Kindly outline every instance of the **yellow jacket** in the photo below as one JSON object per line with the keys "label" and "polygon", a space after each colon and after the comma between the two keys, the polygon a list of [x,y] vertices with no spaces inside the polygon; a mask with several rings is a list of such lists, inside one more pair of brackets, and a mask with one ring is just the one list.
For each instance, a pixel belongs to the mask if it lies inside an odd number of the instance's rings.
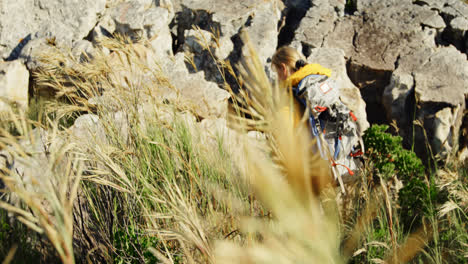
{"label": "yellow jacket", "polygon": [[[296,87],[304,78],[310,75],[325,75],[331,78],[332,71],[329,69],[322,66],[318,64],[308,64],[291,75],[286,81],[285,86],[288,88],[292,87]],[[296,100],[294,100],[294,107],[292,116],[295,128],[299,124],[303,115],[305,110],[300,103]],[[288,105],[280,109],[282,115],[288,117],[290,114],[290,110]]]}

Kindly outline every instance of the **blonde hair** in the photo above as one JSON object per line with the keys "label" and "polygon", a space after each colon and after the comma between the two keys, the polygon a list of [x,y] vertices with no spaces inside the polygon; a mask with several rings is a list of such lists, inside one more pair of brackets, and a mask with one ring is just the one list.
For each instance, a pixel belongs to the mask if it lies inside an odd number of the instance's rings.
{"label": "blonde hair", "polygon": [[279,68],[283,62],[290,70],[294,71],[298,70],[296,66],[297,61],[302,60],[304,60],[303,56],[295,49],[288,46],[283,46],[276,51],[272,58],[272,65],[277,68]]}

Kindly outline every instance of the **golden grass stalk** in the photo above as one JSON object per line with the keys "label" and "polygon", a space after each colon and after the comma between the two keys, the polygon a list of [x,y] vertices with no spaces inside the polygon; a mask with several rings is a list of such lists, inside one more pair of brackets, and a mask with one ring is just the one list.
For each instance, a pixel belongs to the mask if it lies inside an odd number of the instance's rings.
{"label": "golden grass stalk", "polygon": [[[30,125],[21,112],[19,116],[11,116],[11,120],[16,120],[16,131],[20,132],[19,136],[13,135],[3,128],[0,141],[8,157],[18,166],[34,168],[43,172],[42,174],[30,175],[23,177],[15,167],[4,171],[2,177],[11,200],[18,199],[25,206],[21,208],[18,203],[14,206],[5,202],[0,202],[0,206],[15,215],[17,219],[36,232],[45,234],[55,248],[63,263],[74,263],[73,238],[73,220],[72,213],[73,203],[76,197],[81,177],[82,165],[70,152],[74,145],[66,144],[56,133],[52,132],[48,142],[43,142],[48,148],[46,156],[41,157],[41,153],[34,152],[29,146],[38,143],[39,138],[35,137]],[[46,163],[35,162],[40,159]],[[36,166],[45,166],[40,169]]]}

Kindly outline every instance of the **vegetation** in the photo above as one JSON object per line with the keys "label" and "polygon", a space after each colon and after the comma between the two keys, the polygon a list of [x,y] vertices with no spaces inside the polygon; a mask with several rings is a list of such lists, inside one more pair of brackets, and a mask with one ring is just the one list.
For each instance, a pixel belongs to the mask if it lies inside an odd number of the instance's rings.
{"label": "vegetation", "polygon": [[[283,88],[270,85],[251,47],[251,55],[241,66],[241,81],[250,91],[248,96],[242,92],[235,96],[231,129],[225,128],[214,131],[204,130],[190,111],[175,103],[159,101],[155,88],[169,85],[162,70],[150,68],[143,62],[135,44],[123,39],[101,43],[118,54],[128,74],[125,78],[115,78],[120,69],[103,53],[87,63],[73,63],[73,59],[57,52],[44,58],[48,66],[36,74],[37,86],[56,90],[56,98],[39,102],[33,113],[11,113],[2,123],[0,146],[10,165],[2,170],[1,178],[5,186],[0,204],[0,241],[3,246],[0,257],[7,263],[31,261],[73,263],[95,262],[120,263],[381,263],[468,263],[467,213],[468,207],[468,184],[467,165],[454,162],[434,171],[427,170],[413,153],[402,148],[400,139],[387,134],[384,126],[374,126],[366,133],[365,140],[369,150],[362,173],[346,185],[346,194],[341,193],[332,181],[327,163],[309,150],[313,144],[304,126],[294,127],[289,117],[280,115],[276,109],[290,105],[292,99]],[[98,121],[88,122],[81,133],[74,133],[70,124],[92,113]],[[254,140],[245,136],[247,129],[262,131],[266,139]],[[133,82],[128,77],[140,77],[143,72],[146,81]]]}

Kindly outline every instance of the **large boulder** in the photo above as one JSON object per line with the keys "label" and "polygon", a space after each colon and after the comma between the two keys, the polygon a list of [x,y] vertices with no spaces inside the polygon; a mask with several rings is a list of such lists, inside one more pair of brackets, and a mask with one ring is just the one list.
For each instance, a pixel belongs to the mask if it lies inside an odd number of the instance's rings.
{"label": "large boulder", "polygon": [[98,21],[98,17],[105,9],[106,0],[69,0],[65,1],[57,0],[20,0],[16,1],[2,1],[0,5],[0,56],[6,59],[12,60],[19,57],[24,47],[32,40],[38,38],[47,38],[51,41],[68,46],[72,46],[73,42],[84,39],[94,27]]}
{"label": "large boulder", "polygon": [[130,1],[118,4],[106,10],[106,13],[92,32],[94,42],[99,42],[103,36],[108,37],[115,33],[130,37],[132,40],[149,40],[155,50],[161,55],[168,55],[172,54],[172,37],[169,29],[169,25],[174,15],[169,8],[152,4],[152,1]]}
{"label": "large boulder", "polygon": [[5,62],[0,62],[0,112],[7,111],[10,107],[11,104],[15,104],[19,107],[25,109],[28,105],[29,81],[29,73],[25,66],[20,61],[16,60],[17,61]]}
{"label": "large boulder", "polygon": [[[398,68],[393,72],[390,83],[385,89],[383,101],[390,120],[394,120],[400,128],[400,133],[408,139],[413,133],[413,119],[419,120],[424,127],[418,126],[414,128],[422,133],[415,133],[416,145],[421,146],[428,140],[432,148],[432,152],[443,157],[447,155],[458,142],[463,117],[463,113],[466,108],[465,101],[468,96],[468,64],[466,55],[460,53],[454,46],[438,48],[434,51],[430,49],[419,50],[399,60]],[[420,154],[424,155],[425,149],[419,149]],[[425,133],[420,130],[425,128]],[[427,134],[427,138],[423,135]]]}
{"label": "large boulder", "polygon": [[[204,67],[195,69],[188,64],[188,68],[194,71],[205,71],[205,78],[223,85],[227,76],[229,84],[235,84],[235,80],[229,79],[229,73],[223,75],[217,66],[218,61],[229,61],[232,66],[236,65],[246,51],[245,46],[240,36],[240,31],[245,30],[250,36],[251,42],[257,50],[261,62],[268,66],[268,62],[277,47],[277,24],[281,17],[279,1],[268,1],[252,0],[244,1],[240,5],[238,1],[226,0],[212,2],[208,1],[180,0],[175,2],[176,18],[172,28],[173,32],[176,37],[175,46],[179,51],[184,50],[188,57],[194,57],[195,65]],[[201,54],[196,53],[197,49],[193,44],[194,37],[200,34],[193,30],[193,26],[199,28],[204,36],[208,32],[214,35],[202,43],[212,48],[213,53],[205,52]]]}
{"label": "large boulder", "polygon": [[162,95],[182,108],[191,109],[195,115],[203,119],[211,117],[226,117],[228,101],[230,94],[226,91],[218,87],[216,83],[206,81],[203,72],[193,73],[188,73],[185,67],[184,57],[181,52],[174,57],[174,63],[171,63],[163,69],[164,73],[168,78],[169,82],[173,84],[172,89],[165,88],[166,94]]}

